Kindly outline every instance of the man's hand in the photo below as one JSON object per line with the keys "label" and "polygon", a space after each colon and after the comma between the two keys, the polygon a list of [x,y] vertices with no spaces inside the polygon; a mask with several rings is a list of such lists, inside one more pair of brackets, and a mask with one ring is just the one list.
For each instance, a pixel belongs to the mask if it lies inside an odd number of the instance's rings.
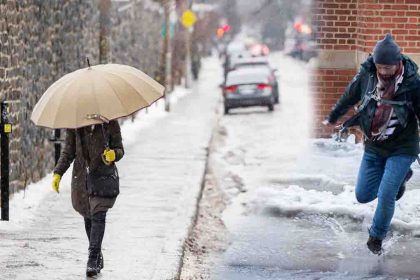
{"label": "man's hand", "polygon": [[340,124],[337,125],[337,124],[330,123],[326,118],[323,122],[322,120],[322,124],[329,127],[340,130],[341,128],[342,130],[342,125]]}
{"label": "man's hand", "polygon": [[322,124],[326,126],[329,126],[334,125],[327,120],[329,119],[324,119],[326,120],[322,121]]}

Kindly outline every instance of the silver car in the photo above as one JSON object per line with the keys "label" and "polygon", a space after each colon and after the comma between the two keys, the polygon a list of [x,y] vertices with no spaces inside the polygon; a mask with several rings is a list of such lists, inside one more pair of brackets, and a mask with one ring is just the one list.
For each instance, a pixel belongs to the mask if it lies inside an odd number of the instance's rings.
{"label": "silver car", "polygon": [[230,109],[233,108],[255,106],[267,106],[270,112],[274,110],[275,98],[271,73],[263,69],[255,68],[243,68],[228,72],[225,83],[223,86],[224,110],[225,114],[228,114]]}

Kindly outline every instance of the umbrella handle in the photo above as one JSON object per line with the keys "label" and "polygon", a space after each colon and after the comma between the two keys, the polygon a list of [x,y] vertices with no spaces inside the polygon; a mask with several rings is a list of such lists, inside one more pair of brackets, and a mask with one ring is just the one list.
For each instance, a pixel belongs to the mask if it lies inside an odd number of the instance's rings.
{"label": "umbrella handle", "polygon": [[109,123],[110,121],[110,120],[103,116],[99,114],[88,114],[87,117],[89,119],[94,119],[99,120],[105,123]]}
{"label": "umbrella handle", "polygon": [[110,147],[108,139],[106,136],[105,130],[104,127],[104,123],[109,123],[109,120],[106,118],[98,114],[90,114],[86,116],[88,117],[86,118],[91,119],[97,119],[102,121],[101,126],[102,132],[105,142],[105,147],[108,151],[110,148]]}

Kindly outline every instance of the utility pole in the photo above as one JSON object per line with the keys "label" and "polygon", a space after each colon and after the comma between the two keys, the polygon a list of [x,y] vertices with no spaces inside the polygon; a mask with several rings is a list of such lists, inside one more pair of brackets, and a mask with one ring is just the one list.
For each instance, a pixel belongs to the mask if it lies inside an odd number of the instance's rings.
{"label": "utility pole", "polygon": [[172,79],[171,80],[172,64],[172,55],[171,32],[171,26],[173,21],[174,13],[174,4],[173,0],[164,0],[163,6],[164,4],[165,26],[164,46],[165,56],[165,96],[165,111],[170,112],[170,95]]}
{"label": "utility pole", "polygon": [[0,119],[1,127],[0,133],[1,135],[1,196],[1,220],[5,221],[9,221],[9,175],[10,171],[9,168],[10,164],[9,159],[9,135],[11,132],[11,125],[8,118],[8,105],[6,101],[2,101],[0,107],[1,121]]}
{"label": "utility pole", "polygon": [[185,83],[186,88],[190,88],[191,86],[192,81],[191,74],[191,40],[193,27],[189,27],[191,28],[187,28],[186,39],[186,67],[185,71],[186,85]]}
{"label": "utility pole", "polygon": [[[190,89],[192,81],[191,64],[191,46],[192,34],[194,26],[194,24],[196,20],[195,16],[191,11],[194,0],[185,0],[185,2],[183,2],[183,8],[182,6],[184,12],[183,17],[186,16],[184,11],[189,11],[191,15],[188,15],[189,19],[183,19],[186,21],[183,24],[185,28],[185,45],[186,51],[185,66],[184,70],[185,76],[185,87]],[[194,18],[191,22],[191,17],[195,17]]]}
{"label": "utility pole", "polygon": [[110,26],[111,22],[110,15],[111,4],[111,0],[100,0],[99,5],[100,16],[99,21],[100,26],[99,37],[99,63],[104,64],[109,62],[110,52]]}
{"label": "utility pole", "polygon": [[[185,63],[186,61],[185,70],[185,87],[190,89],[192,81],[191,74],[191,38],[192,36],[193,26],[186,28],[186,56]],[[187,8],[191,10],[192,8],[193,0],[187,0]]]}

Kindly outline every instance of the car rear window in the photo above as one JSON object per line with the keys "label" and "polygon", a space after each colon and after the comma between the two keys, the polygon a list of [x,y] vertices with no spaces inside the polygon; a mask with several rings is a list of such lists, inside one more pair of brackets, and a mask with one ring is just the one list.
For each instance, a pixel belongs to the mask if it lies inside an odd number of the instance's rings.
{"label": "car rear window", "polygon": [[252,69],[260,71],[263,71],[268,74],[269,73],[272,71],[270,67],[268,65],[262,64],[238,64],[234,66],[236,67],[234,68],[239,69]]}
{"label": "car rear window", "polygon": [[251,62],[245,62],[243,63],[239,63],[235,64],[236,67],[240,67],[247,66],[251,67],[254,66],[259,66],[266,65],[267,67],[268,63],[264,62],[255,62],[257,63]]}
{"label": "car rear window", "polygon": [[226,86],[243,84],[266,83],[269,83],[269,78],[266,71],[231,71],[233,72],[229,72],[226,81]]}

